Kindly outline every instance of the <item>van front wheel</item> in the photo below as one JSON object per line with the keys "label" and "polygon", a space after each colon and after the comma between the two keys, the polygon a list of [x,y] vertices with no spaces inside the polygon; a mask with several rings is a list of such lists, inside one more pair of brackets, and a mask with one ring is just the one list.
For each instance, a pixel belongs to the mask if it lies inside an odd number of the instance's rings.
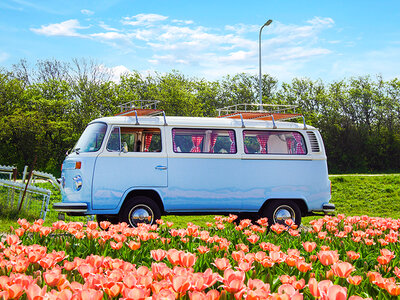
{"label": "van front wheel", "polygon": [[127,201],[123,206],[120,212],[120,221],[128,223],[129,226],[136,227],[140,223],[151,224],[155,223],[156,220],[161,218],[160,210],[158,206],[151,198],[144,196],[134,196]]}
{"label": "van front wheel", "polygon": [[301,220],[301,212],[299,207],[294,201],[290,200],[277,200],[269,204],[264,211],[264,214],[268,219],[269,226],[277,223],[285,225],[285,221],[288,219],[292,219],[296,225],[300,226]]}

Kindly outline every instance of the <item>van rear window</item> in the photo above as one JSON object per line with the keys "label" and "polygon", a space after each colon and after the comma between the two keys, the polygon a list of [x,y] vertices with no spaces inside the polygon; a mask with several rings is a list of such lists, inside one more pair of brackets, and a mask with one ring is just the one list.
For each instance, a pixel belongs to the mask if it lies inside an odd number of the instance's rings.
{"label": "van rear window", "polygon": [[172,129],[173,145],[173,150],[177,153],[201,153],[224,154],[233,154],[237,152],[236,147],[236,142],[234,130],[205,129]]}
{"label": "van rear window", "polygon": [[307,154],[307,150],[303,136],[299,132],[293,131],[256,131],[244,130],[243,133],[244,147],[245,153],[250,154],[280,154],[299,155],[303,155]]}

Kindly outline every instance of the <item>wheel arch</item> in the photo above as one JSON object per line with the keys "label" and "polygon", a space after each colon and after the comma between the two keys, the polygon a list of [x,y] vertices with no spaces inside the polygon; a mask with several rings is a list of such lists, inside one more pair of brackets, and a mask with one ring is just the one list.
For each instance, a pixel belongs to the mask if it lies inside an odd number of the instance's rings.
{"label": "wheel arch", "polygon": [[306,216],[308,212],[308,207],[304,199],[300,198],[272,198],[265,201],[259,210],[258,213],[261,214],[267,206],[273,202],[284,202],[285,200],[289,200],[295,202],[298,206],[300,208],[301,214],[302,217]]}
{"label": "wheel arch", "polygon": [[129,192],[125,197],[123,202],[120,207],[120,213],[122,208],[123,209],[125,203],[130,199],[137,196],[145,196],[153,200],[158,206],[162,215],[166,214],[165,213],[164,206],[161,198],[158,192],[154,190],[150,189],[134,189]]}

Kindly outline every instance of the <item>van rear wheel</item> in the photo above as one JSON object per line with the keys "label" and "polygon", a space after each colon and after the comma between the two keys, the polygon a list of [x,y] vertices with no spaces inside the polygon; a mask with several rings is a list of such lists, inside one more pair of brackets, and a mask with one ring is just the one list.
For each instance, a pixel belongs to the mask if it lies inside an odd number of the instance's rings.
{"label": "van rear wheel", "polygon": [[294,201],[290,200],[276,200],[267,205],[266,209],[264,209],[264,214],[268,219],[269,226],[277,223],[285,225],[285,221],[288,219],[292,219],[296,225],[300,226],[301,222],[301,211],[298,205]]}
{"label": "van rear wheel", "polygon": [[134,196],[127,201],[123,206],[120,212],[120,221],[128,223],[129,226],[136,227],[140,223],[150,224],[154,224],[156,220],[161,218],[160,210],[158,206],[151,198],[144,196]]}

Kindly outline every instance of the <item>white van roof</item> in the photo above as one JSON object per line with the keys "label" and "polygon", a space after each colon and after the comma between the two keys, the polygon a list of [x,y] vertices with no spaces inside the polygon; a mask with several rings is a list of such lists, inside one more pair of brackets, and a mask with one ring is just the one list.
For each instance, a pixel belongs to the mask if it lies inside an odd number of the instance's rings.
{"label": "white van roof", "polygon": [[[166,120],[167,126],[192,127],[228,128],[242,128],[242,123],[241,119],[223,118],[197,117],[169,116],[164,117],[162,116],[142,116],[137,119],[139,123],[138,125],[152,125],[163,126]],[[111,117],[105,117],[93,120],[91,123],[96,122],[103,122],[109,125],[136,125],[136,117],[132,116],[115,116]],[[273,129],[273,122],[269,121],[253,120],[245,119],[244,124],[246,129]],[[304,123],[283,122],[275,121],[277,131],[278,129],[293,129],[300,130],[304,129]],[[315,127],[307,125],[307,130],[315,130]]]}

